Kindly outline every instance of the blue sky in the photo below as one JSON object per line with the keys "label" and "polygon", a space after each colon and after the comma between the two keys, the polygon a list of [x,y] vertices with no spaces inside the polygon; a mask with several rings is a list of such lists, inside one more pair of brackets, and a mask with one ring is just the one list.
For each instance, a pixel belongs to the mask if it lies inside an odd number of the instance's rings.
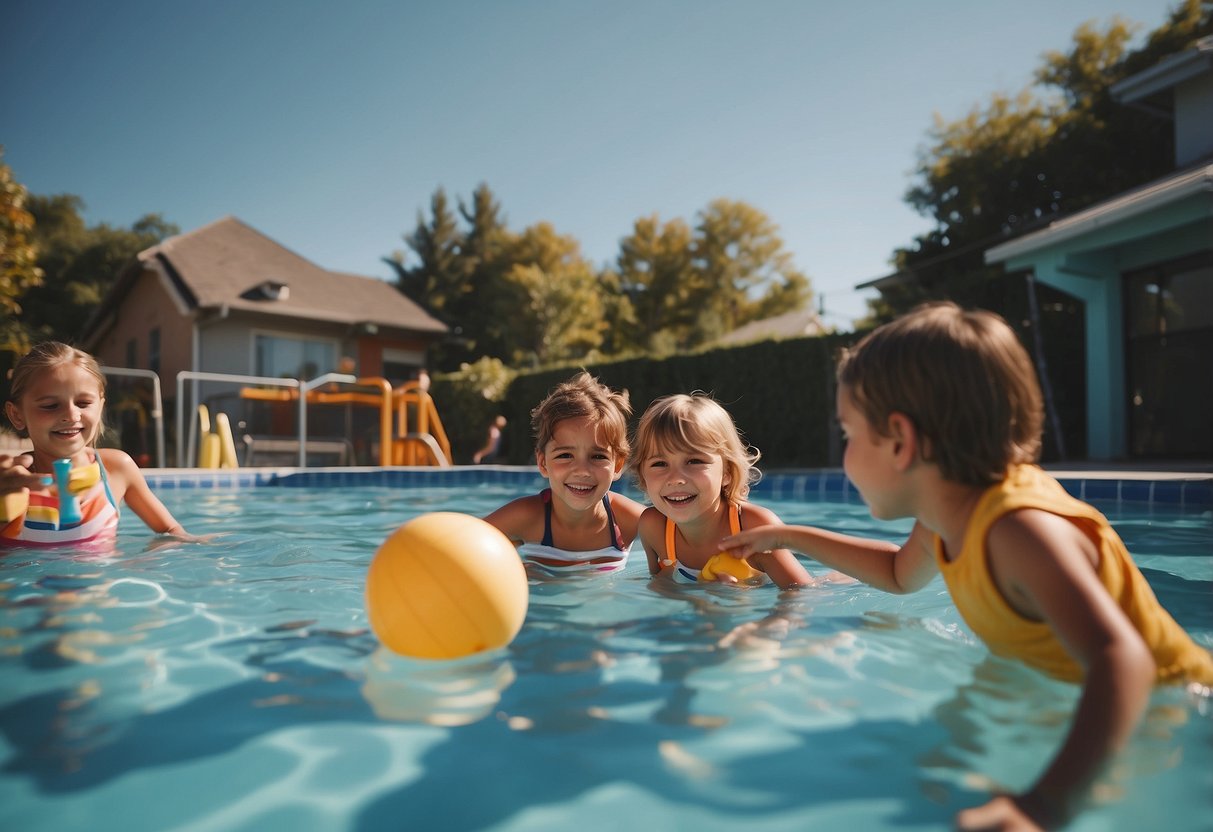
{"label": "blue sky", "polygon": [[36,194],[74,193],[86,202],[85,220],[125,226],[153,211],[187,231],[232,214],[325,268],[387,278],[381,257],[399,249],[437,187],[466,200],[480,181],[493,189],[513,230],[544,220],[577,239],[595,264],[612,261],[636,218],[652,214],[691,221],[715,197],[744,200],[771,216],[799,267],[823,295],[829,323],[847,328],[866,308],[854,285],[887,272],[890,253],[930,225],[902,201],[934,114],[956,119],[993,94],[1025,88],[1046,50],[1066,50],[1077,25],[1118,15],[1141,24],[1139,36],[1163,23],[1173,3],[1159,0],[1023,0],[1010,5],[969,0],[871,0],[861,3],[802,0],[523,0],[416,2],[405,0],[214,0],[210,2],[7,0],[0,36],[0,143],[16,178]]}

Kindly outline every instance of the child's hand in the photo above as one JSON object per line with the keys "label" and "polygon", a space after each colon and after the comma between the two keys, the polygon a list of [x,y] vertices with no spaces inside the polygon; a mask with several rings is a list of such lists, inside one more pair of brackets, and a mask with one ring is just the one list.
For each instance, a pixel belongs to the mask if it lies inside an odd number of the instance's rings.
{"label": "child's hand", "polygon": [[753,555],[787,547],[779,540],[779,532],[784,527],[777,525],[766,525],[744,530],[736,534],[723,538],[719,544],[721,551],[740,559],[747,559]]}
{"label": "child's hand", "polygon": [[34,473],[29,470],[33,463],[32,454],[26,453],[15,456],[0,455],[0,494],[16,493],[28,488],[41,488],[45,486],[46,477],[42,474]]}
{"label": "child's hand", "polygon": [[171,530],[156,536],[145,547],[144,551],[153,552],[173,547],[182,544],[207,544],[227,534],[223,532],[195,535],[179,530],[175,531]]}
{"label": "child's hand", "polygon": [[980,806],[962,811],[956,816],[956,829],[961,830],[996,830],[1000,832],[1038,832],[1049,827],[1043,822],[1033,818],[1017,798],[1001,795]]}

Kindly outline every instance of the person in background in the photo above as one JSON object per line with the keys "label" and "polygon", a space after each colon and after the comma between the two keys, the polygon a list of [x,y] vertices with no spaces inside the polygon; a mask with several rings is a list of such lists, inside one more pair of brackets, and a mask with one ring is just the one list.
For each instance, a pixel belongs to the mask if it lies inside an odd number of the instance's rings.
{"label": "person in background", "polygon": [[843,467],[877,519],[914,518],[914,526],[903,545],[856,538],[806,526],[770,526],[748,529],[721,540],[721,548],[739,557],[762,558],[769,549],[789,547],[877,587],[899,594],[919,590],[939,573],[964,620],[996,655],[1019,660],[1050,676],[1082,685],[1082,696],[1062,746],[1033,785],[1021,794],[997,795],[984,805],[959,812],[956,825],[963,829],[1059,828],[1073,817],[1105,763],[1128,741],[1146,708],[1153,685],[1192,683],[1206,695],[1213,682],[1213,657],[1187,635],[1161,605],[1109,521],[1093,507],[1075,498],[1036,464],[1042,437],[1043,399],[1029,355],[1003,319],[987,311],[965,311],[951,303],[927,304],[869,334],[840,359],[836,411],[847,441]]}
{"label": "person in background", "polygon": [[484,446],[473,454],[473,464],[486,464],[494,462],[498,459],[503,438],[503,431],[507,424],[506,418],[498,414],[489,424],[486,434],[486,438]]}

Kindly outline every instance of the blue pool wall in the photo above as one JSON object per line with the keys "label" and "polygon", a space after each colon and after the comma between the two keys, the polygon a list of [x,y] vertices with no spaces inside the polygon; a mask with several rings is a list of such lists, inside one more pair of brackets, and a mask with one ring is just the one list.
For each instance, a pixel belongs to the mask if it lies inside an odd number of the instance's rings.
{"label": "blue pool wall", "polygon": [[[408,488],[465,487],[487,484],[516,486],[520,494],[542,489],[547,483],[534,466],[467,466],[451,468],[399,468],[355,467],[300,469],[295,468],[210,470],[198,469],[151,469],[144,471],[151,486],[157,490],[186,489],[233,489],[259,487],[341,487],[362,486]],[[1091,475],[1087,472],[1072,473],[1052,471],[1068,492],[1079,499],[1104,504],[1112,503],[1153,504],[1198,510],[1213,510],[1213,475],[1196,474],[1164,477]],[[860,495],[840,469],[768,472],[751,490],[756,501],[764,498],[859,502]],[[624,477],[616,488],[637,497],[637,492]]]}

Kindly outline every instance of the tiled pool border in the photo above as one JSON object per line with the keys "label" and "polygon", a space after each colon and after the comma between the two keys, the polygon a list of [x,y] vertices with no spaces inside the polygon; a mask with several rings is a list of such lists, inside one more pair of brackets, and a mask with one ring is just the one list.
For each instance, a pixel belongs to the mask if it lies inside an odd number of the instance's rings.
{"label": "tiled pool border", "polygon": [[[257,487],[333,487],[366,486],[409,488],[424,487],[464,487],[487,483],[517,486],[520,491],[537,490],[547,483],[532,466],[469,466],[452,468],[383,468],[357,467],[302,469],[295,468],[214,470],[170,469],[144,471],[153,489],[233,489]],[[1069,493],[1083,500],[1105,503],[1157,504],[1190,509],[1213,509],[1213,474],[1123,475],[1092,475],[1088,472],[1052,472]],[[839,469],[817,469],[809,470],[768,472],[752,491],[754,495],[785,499],[809,499],[854,502],[861,500],[856,490]]]}

